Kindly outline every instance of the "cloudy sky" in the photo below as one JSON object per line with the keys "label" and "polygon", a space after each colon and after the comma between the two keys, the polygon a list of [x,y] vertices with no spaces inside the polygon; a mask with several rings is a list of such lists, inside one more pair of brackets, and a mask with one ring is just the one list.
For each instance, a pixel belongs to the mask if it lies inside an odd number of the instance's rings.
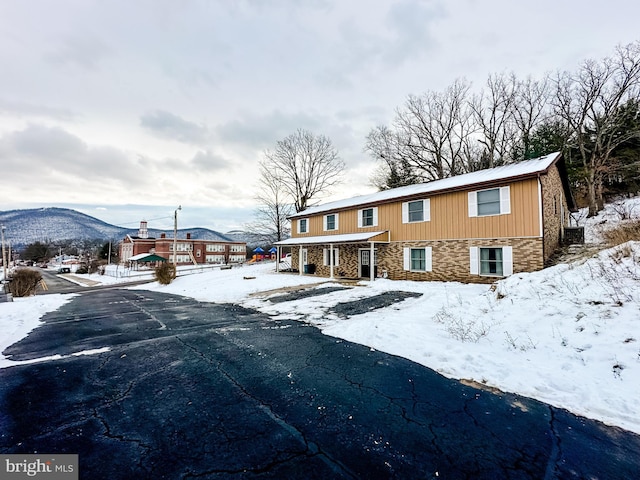
{"label": "cloudy sky", "polygon": [[503,0],[87,0],[0,0],[0,210],[49,206],[70,207],[117,225],[131,225],[146,217],[155,228],[171,227],[174,208],[181,204],[180,225],[226,231],[243,226],[253,214],[257,163],[264,151],[300,127],[330,137],[347,166],[343,185],[334,191],[331,200],[373,191],[367,180],[374,165],[363,151],[365,135],[376,125],[387,124],[408,95],[443,89],[462,76],[479,90],[490,73],[514,72],[520,77],[539,76],[548,71],[573,69],[585,58],[599,59],[612,53],[616,45],[638,41],[640,2],[628,0],[538,0],[532,3]]}

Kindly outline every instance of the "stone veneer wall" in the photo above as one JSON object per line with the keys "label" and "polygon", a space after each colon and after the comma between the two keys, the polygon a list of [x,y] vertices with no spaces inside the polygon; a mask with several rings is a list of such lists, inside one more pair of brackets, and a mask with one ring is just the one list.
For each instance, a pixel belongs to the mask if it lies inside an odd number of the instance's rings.
{"label": "stone veneer wall", "polygon": [[[512,239],[459,240],[396,242],[385,244],[376,244],[378,263],[378,273],[386,272],[389,279],[398,280],[443,281],[456,281],[472,283],[491,283],[502,277],[470,275],[470,247],[490,247],[511,246],[513,250],[513,273],[539,270],[543,268],[543,243],[541,238],[517,238]],[[358,254],[360,248],[368,248],[368,244],[339,245],[339,265],[334,268],[334,277],[358,278]],[[403,247],[425,247],[432,246],[432,272],[411,272],[403,270]],[[316,276],[329,277],[331,267],[323,265],[323,249],[329,246],[308,247],[308,262],[316,264]],[[298,261],[298,248],[292,250],[292,266],[297,269]]]}
{"label": "stone veneer wall", "polygon": [[569,217],[569,212],[565,197],[561,179],[557,167],[553,166],[549,171],[547,175],[542,175],[540,178],[542,189],[544,241],[544,249],[543,254],[545,262],[560,246],[563,232],[562,212],[564,212],[564,226],[568,225]]}

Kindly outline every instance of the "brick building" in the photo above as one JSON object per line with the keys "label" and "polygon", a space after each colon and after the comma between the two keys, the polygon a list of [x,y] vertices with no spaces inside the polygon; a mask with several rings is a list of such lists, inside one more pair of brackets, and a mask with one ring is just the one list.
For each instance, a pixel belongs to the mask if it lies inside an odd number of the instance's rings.
{"label": "brick building", "polygon": [[[199,264],[217,264],[240,263],[246,261],[246,243],[242,242],[219,240],[204,240],[191,238],[191,234],[187,233],[184,239],[177,238],[175,242],[176,248],[176,265]],[[147,226],[147,221],[140,221],[140,227],[137,236],[127,235],[120,244],[120,258],[122,263],[127,263],[131,257],[145,253],[155,254],[166,259],[170,262],[174,262],[174,239],[162,233],[159,238],[150,237]]]}
{"label": "brick building", "polygon": [[539,270],[560,244],[569,221],[569,212],[575,209],[562,154],[554,153],[540,158],[421,184],[397,188],[316,206],[291,216],[292,238],[276,243],[277,247],[292,246],[291,266],[303,273],[314,273],[321,276],[375,279],[378,275],[394,279],[452,281],[484,283],[519,272]]}

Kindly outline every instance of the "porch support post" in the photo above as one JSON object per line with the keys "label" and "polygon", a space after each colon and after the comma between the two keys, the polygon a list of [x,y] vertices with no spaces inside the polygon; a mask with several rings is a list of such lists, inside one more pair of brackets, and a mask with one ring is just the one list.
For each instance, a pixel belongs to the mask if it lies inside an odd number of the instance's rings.
{"label": "porch support post", "polygon": [[280,245],[276,246],[276,273],[280,272],[279,271],[280,255]]}
{"label": "porch support post", "polygon": [[303,247],[301,244],[299,247],[299,275],[303,275],[304,266],[303,261],[302,255]]}
{"label": "porch support post", "polygon": [[374,248],[375,244],[374,242],[370,242],[370,281],[374,282],[375,276],[375,258],[374,256],[375,252]]}
{"label": "porch support post", "polygon": [[334,256],[333,251],[334,247],[332,243],[329,246],[329,250],[330,270],[330,279],[334,279]]}

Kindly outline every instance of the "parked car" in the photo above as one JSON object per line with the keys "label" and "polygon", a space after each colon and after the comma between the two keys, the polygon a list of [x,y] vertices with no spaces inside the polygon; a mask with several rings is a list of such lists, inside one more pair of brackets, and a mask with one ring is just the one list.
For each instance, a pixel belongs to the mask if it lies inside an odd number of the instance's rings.
{"label": "parked car", "polygon": [[58,267],[57,273],[61,274],[70,273],[71,273],[71,269],[68,267],[60,267],[59,269]]}

